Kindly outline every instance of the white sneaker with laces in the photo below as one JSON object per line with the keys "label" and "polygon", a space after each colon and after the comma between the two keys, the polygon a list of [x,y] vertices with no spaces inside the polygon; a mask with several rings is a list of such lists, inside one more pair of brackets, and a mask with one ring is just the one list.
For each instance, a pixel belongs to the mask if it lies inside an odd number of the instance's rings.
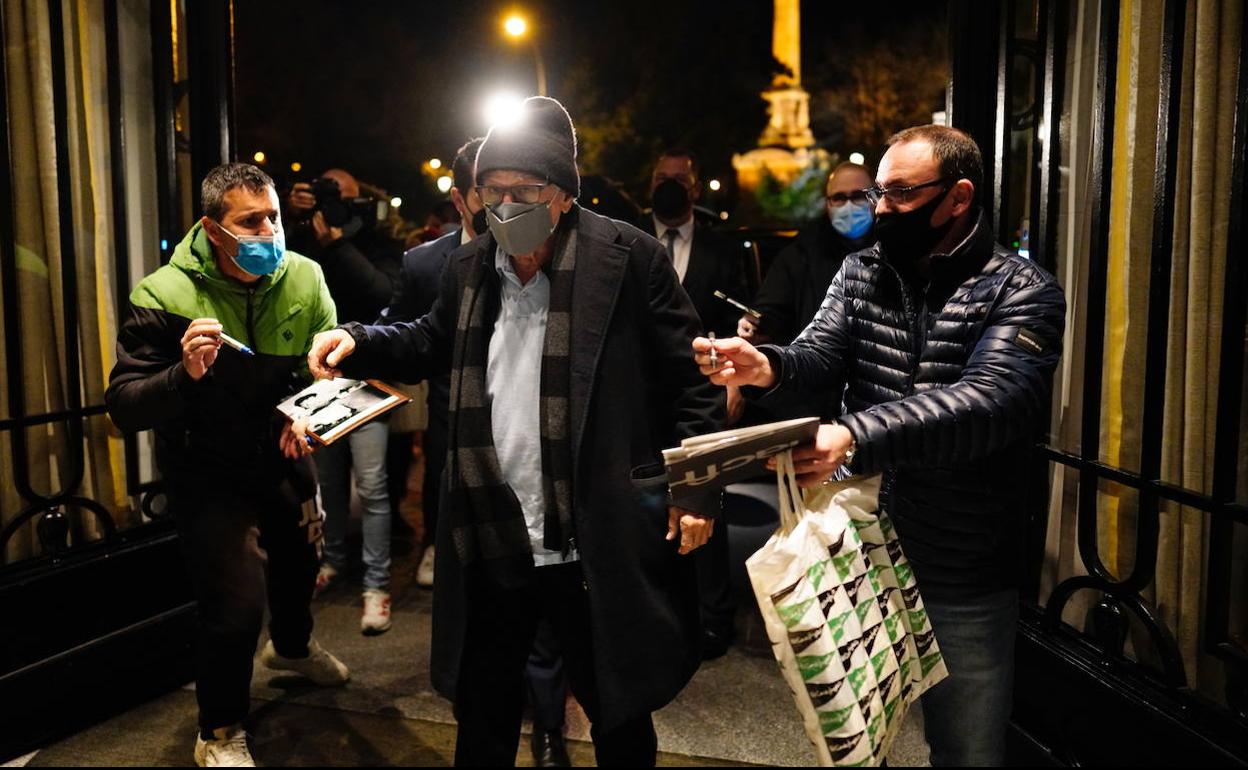
{"label": "white sneaker with laces", "polygon": [[343,684],[350,678],[349,669],[333,655],[322,648],[314,638],[308,641],[309,656],[302,658],[288,658],[278,655],[270,638],[266,643],[261,655],[261,662],[269,669],[291,671],[302,675],[319,686],[334,686]]}
{"label": "white sneaker with laces", "polygon": [[326,590],[337,581],[339,574],[338,570],[327,562],[323,562],[320,566],[315,580],[314,597],[319,595]]}
{"label": "white sneaker with laces", "polygon": [[204,740],[201,734],[197,735],[194,757],[196,764],[201,767],[256,767],[255,763],[248,749],[246,732],[240,726],[213,730],[214,739]]}
{"label": "white sneaker with laces", "polygon": [[361,632],[366,635],[376,635],[386,632],[391,627],[391,598],[388,592],[378,589],[366,589],[363,593],[363,612],[361,622]]}
{"label": "white sneaker with laces", "polygon": [[434,583],[435,547],[431,545],[425,549],[418,567],[416,575],[416,581],[419,586],[424,587],[432,587]]}

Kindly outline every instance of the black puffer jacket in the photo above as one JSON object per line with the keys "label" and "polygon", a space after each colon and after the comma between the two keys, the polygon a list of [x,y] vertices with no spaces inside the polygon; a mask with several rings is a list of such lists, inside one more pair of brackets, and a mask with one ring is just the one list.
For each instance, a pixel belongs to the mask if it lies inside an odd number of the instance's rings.
{"label": "black puffer jacket", "polygon": [[1014,586],[1019,576],[1027,456],[1049,407],[1052,374],[1060,357],[1066,301],[1055,279],[1035,264],[995,245],[987,222],[982,217],[971,234],[951,255],[933,255],[931,282],[924,293],[907,285],[878,245],[846,258],[814,320],[789,347],[764,346],[780,381],[765,400],[780,398],[793,387],[844,390],[844,416],[839,421],[852,431],[859,449],[852,468],[857,473],[886,472],[882,503],[890,513],[925,592],[966,594]]}

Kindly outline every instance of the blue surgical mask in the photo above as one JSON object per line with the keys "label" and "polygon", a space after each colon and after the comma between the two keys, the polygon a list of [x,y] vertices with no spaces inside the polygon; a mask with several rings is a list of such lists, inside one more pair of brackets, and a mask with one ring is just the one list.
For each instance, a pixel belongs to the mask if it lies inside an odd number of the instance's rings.
{"label": "blue surgical mask", "polygon": [[843,236],[851,240],[857,240],[863,237],[870,229],[873,223],[872,207],[867,203],[859,203],[847,202],[841,205],[833,207],[829,214],[831,223],[835,230]]}
{"label": "blue surgical mask", "polygon": [[272,235],[235,235],[223,226],[219,228],[236,241],[238,246],[236,255],[232,257],[235,264],[242,270],[252,275],[262,276],[272,274],[281,264],[284,258],[285,250],[284,233],[279,229]]}

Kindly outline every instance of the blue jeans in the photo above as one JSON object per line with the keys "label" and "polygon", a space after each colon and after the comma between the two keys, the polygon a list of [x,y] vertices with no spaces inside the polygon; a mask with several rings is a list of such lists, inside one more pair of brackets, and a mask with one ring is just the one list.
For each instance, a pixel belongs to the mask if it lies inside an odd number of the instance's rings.
{"label": "blue jeans", "polygon": [[317,465],[322,505],[325,512],[324,533],[324,561],[341,571],[347,564],[346,534],[350,512],[351,472],[354,468],[356,490],[362,504],[363,560],[366,569],[363,581],[365,588],[388,589],[390,574],[391,511],[387,487],[386,460],[388,426],[385,421],[373,421],[357,429],[332,445],[318,448],[314,455]]}
{"label": "blue jeans", "polygon": [[950,676],[921,697],[931,766],[1001,766],[1005,759],[1005,735],[1012,704],[1015,642],[1018,618],[1018,594],[1015,589],[970,598],[922,597]]}

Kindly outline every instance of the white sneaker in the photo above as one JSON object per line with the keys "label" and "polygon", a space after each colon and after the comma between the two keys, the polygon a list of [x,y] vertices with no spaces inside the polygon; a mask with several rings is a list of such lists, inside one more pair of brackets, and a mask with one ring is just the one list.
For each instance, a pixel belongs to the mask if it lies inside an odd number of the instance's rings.
{"label": "white sneaker", "polygon": [[339,571],[327,562],[323,562],[320,566],[316,576],[313,597],[318,596],[336,582],[339,575]]}
{"label": "white sneaker", "polygon": [[261,662],[269,669],[292,671],[302,675],[319,686],[334,686],[344,684],[349,678],[349,669],[329,652],[323,649],[315,639],[309,640],[308,646],[309,654],[306,658],[288,658],[278,655],[271,639],[266,644],[261,654]]}
{"label": "white sneaker", "polygon": [[[194,757],[196,764],[201,767],[256,767],[247,745],[247,734],[239,725],[232,728],[214,730],[214,739],[204,740],[201,734],[197,735]],[[217,735],[226,736],[218,739]]]}
{"label": "white sneaker", "polygon": [[363,612],[361,622],[361,632],[366,635],[376,635],[386,632],[391,626],[391,598],[389,593],[379,589],[366,589],[363,593]]}
{"label": "white sneaker", "polygon": [[419,586],[424,587],[432,587],[434,584],[434,575],[435,551],[434,546],[430,545],[425,549],[418,567],[416,575],[416,581]]}

